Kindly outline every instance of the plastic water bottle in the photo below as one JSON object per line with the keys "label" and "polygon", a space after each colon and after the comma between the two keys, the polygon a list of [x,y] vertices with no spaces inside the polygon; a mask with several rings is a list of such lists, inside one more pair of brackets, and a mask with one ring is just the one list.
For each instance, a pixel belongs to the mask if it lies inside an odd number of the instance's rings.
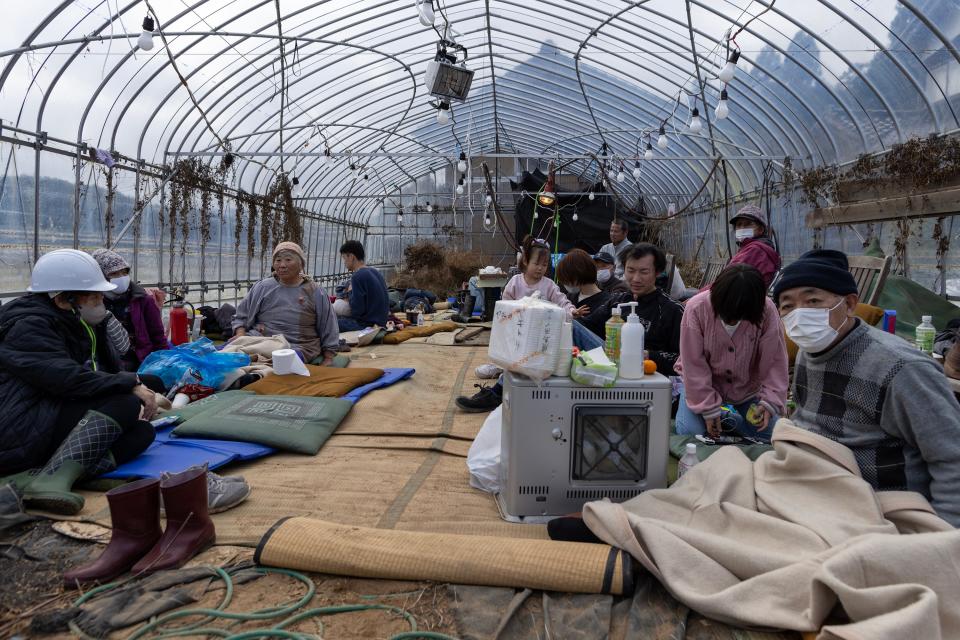
{"label": "plastic water bottle", "polygon": [[621,315],[621,310],[619,306],[615,306],[612,310],[611,318],[605,324],[605,338],[604,351],[608,358],[614,362],[618,363],[620,358],[620,330],[622,329],[624,322]]}
{"label": "plastic water bottle", "polygon": [[683,476],[687,472],[694,466],[699,463],[699,459],[697,455],[697,445],[694,443],[688,443],[686,446],[686,451],[679,461],[678,466],[678,478]]}
{"label": "plastic water bottle", "polygon": [[916,339],[916,345],[918,349],[927,354],[932,354],[936,334],[936,330],[932,323],[932,316],[921,316],[922,323],[917,326],[915,331]]}

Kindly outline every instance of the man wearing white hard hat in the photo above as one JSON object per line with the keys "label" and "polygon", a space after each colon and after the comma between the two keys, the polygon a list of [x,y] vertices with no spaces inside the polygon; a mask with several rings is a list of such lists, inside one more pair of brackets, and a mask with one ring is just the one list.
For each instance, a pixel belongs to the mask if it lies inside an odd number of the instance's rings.
{"label": "man wearing white hard hat", "polygon": [[13,481],[23,492],[24,501],[29,507],[67,514],[80,512],[84,499],[70,490],[78,479],[100,475],[141,454],[154,439],[154,429],[148,421],[156,411],[155,393],[142,384],[136,373],[120,371],[119,363],[107,337],[103,321],[106,316],[103,294],[117,287],[106,280],[97,262],[89,254],[73,249],[59,249],[43,255],[34,266],[28,294],[0,307],[0,475],[17,474],[0,482]]}

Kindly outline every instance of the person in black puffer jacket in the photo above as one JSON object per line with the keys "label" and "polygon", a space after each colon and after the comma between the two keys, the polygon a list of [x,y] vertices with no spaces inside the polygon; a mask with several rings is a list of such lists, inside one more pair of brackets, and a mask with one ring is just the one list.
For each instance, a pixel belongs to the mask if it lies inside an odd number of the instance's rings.
{"label": "person in black puffer jacket", "polygon": [[30,293],[0,308],[0,476],[21,473],[5,480],[22,489],[26,506],[62,513],[76,513],[82,509],[83,497],[71,492],[72,484],[83,476],[97,476],[140,454],[153,441],[154,430],[148,421],[156,410],[154,394],[134,372],[123,372],[105,331],[103,292],[113,289],[91,255],[68,248],[47,253],[36,262],[31,278]]}

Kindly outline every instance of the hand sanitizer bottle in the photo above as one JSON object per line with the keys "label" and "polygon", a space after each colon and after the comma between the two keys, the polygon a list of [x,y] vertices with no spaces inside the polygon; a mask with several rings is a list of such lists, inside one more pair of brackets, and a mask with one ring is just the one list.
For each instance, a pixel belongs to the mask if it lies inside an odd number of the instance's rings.
{"label": "hand sanitizer bottle", "polygon": [[619,376],[626,379],[641,379],[644,375],[644,342],[645,330],[636,313],[636,302],[624,303],[632,308],[631,312],[621,330],[620,335],[621,340],[619,370]]}

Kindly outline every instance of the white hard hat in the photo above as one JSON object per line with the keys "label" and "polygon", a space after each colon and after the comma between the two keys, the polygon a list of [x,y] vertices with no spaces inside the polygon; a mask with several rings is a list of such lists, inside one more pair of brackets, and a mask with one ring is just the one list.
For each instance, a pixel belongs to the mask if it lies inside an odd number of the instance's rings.
{"label": "white hard hat", "polygon": [[113,290],[117,287],[105,278],[96,260],[90,255],[82,251],[73,249],[58,249],[42,255],[35,264],[31,274],[31,283],[27,290],[31,292],[53,292],[76,291],[105,292]]}

